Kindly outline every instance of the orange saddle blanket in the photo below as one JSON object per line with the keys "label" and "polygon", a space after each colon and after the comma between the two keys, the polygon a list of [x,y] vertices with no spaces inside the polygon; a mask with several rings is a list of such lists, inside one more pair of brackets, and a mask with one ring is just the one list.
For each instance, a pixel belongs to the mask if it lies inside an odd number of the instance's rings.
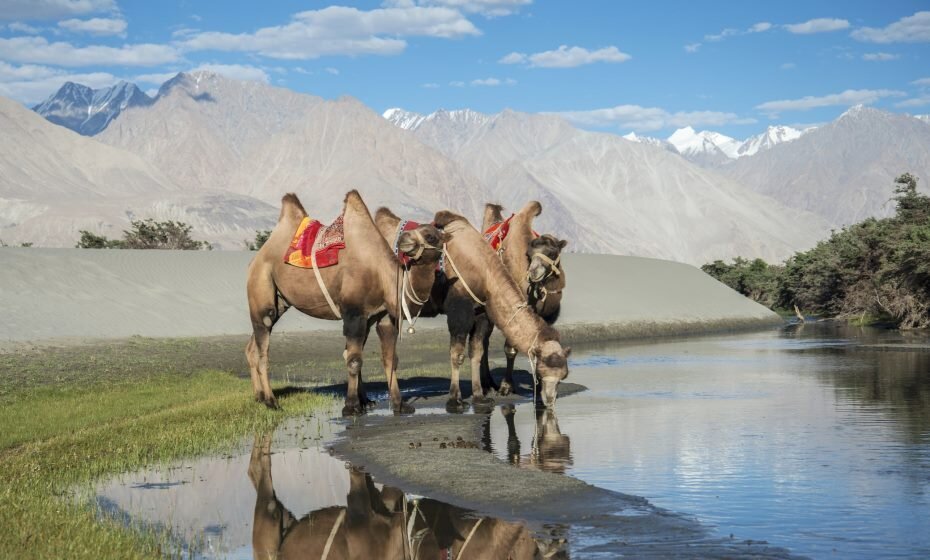
{"label": "orange saddle blanket", "polygon": [[316,268],[324,268],[338,264],[340,250],[345,249],[345,239],[343,221],[343,217],[341,214],[331,225],[324,227],[320,221],[306,217],[301,221],[285,254],[284,259],[285,263],[304,268],[313,268],[311,255],[315,255]]}
{"label": "orange saddle blanket", "polygon": [[[493,223],[483,234],[485,239],[494,250],[500,250],[501,245],[509,233],[510,223],[515,214],[511,214],[511,216],[501,222]],[[536,231],[532,231],[535,238],[541,237]]]}

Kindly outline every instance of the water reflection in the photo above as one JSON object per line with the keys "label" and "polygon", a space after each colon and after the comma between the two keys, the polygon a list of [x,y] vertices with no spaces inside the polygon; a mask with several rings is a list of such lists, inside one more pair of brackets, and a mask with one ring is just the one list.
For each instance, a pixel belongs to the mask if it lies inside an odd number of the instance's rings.
{"label": "water reflection", "polygon": [[344,507],[334,506],[318,509],[298,519],[286,508],[276,494],[272,477],[272,437],[270,433],[256,437],[247,472],[256,492],[252,538],[253,555],[257,560],[298,558],[345,559],[368,559],[373,558],[407,560],[430,559],[514,559],[569,558],[562,539],[537,539],[525,525],[488,517],[476,517],[472,512],[430,499],[413,497],[392,486],[377,488],[370,475],[352,466],[346,468],[349,485]]}
{"label": "water reflection", "polygon": [[[571,442],[569,436],[562,433],[554,409],[535,408],[536,423],[529,454],[521,454],[521,443],[517,433],[514,418],[517,408],[511,404],[501,406],[501,412],[507,425],[507,458],[510,463],[517,466],[549,472],[563,474],[572,463],[571,450]],[[490,420],[486,425],[490,434]]]}

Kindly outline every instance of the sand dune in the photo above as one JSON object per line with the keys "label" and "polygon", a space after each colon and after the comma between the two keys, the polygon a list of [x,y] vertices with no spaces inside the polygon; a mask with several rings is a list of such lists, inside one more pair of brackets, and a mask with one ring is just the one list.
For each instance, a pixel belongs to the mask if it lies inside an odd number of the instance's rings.
{"label": "sand dune", "polygon": [[[179,337],[250,333],[245,294],[246,267],[255,253],[227,251],[219,252],[0,248],[0,309],[4,310],[0,327],[0,344],[49,339],[82,339],[127,337],[135,335],[154,337]],[[779,322],[778,315],[738,294],[691,265],[637,257],[567,254],[564,259],[568,282],[559,325],[568,338],[600,338],[704,331],[752,323]],[[276,331],[341,329],[341,323],[316,320],[291,310],[276,327]],[[423,322],[423,327],[445,328],[444,319]]]}

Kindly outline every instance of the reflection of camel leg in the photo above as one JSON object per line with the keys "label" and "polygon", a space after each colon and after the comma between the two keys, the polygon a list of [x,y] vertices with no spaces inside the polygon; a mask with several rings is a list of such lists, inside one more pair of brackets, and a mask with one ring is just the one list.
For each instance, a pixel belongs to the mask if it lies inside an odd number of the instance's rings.
{"label": "reflection of camel leg", "polygon": [[363,359],[363,351],[368,328],[367,319],[360,310],[346,307],[342,310],[343,320],[343,329],[346,340],[345,360],[348,372],[347,392],[343,415],[361,414],[364,410],[363,405],[359,393]]}
{"label": "reflection of camel leg", "polygon": [[292,514],[277,500],[273,486],[270,455],[271,433],[262,435],[256,434],[255,440],[248,469],[248,473],[257,494],[254,512],[252,542],[255,559],[271,559],[277,557],[284,533],[294,520]]}
{"label": "reflection of camel leg", "polygon": [[517,353],[517,350],[507,341],[505,344],[505,353],[507,361],[507,365],[503,379],[500,384],[499,391],[500,395],[508,395],[514,391],[515,387],[513,376],[514,364]]}
{"label": "reflection of camel leg", "polygon": [[520,464],[521,444],[516,432],[514,420],[515,407],[511,404],[501,406],[501,412],[505,419],[507,425],[508,431],[507,449],[508,455],[508,461],[513,464]]}
{"label": "reflection of camel leg", "polygon": [[393,410],[397,413],[412,413],[414,410],[412,406],[403,402],[397,377],[398,359],[396,353],[396,345],[398,330],[396,322],[390,316],[386,315],[377,323],[376,330],[380,340],[382,357],[382,363],[388,386]]}
{"label": "reflection of camel leg", "polygon": [[469,345],[469,351],[471,362],[472,402],[473,406],[484,405],[489,405],[493,404],[493,399],[486,397],[486,391],[490,388],[490,384],[485,377],[490,377],[489,373],[485,376],[481,370],[481,363],[486,351],[485,342],[486,334],[489,329],[490,322],[484,314],[476,316],[474,328],[470,334]]}

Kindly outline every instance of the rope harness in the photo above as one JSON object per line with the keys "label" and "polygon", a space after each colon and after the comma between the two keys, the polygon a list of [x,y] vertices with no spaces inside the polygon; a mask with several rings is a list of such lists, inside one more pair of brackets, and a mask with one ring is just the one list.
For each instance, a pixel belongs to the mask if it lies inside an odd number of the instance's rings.
{"label": "rope harness", "polygon": [[534,298],[534,305],[544,303],[549,294],[558,294],[563,290],[557,290],[549,291],[543,285],[548,279],[554,276],[561,276],[561,270],[559,269],[561,254],[553,260],[543,253],[537,253],[533,258],[538,258],[547,264],[548,270],[546,274],[539,281],[535,282],[530,279],[530,272],[528,268],[526,274],[526,279],[528,286],[527,293],[528,299]]}
{"label": "rope harness", "polygon": [[310,251],[311,265],[317,282],[331,310],[337,319],[342,319],[341,314],[338,308],[335,304],[322,278],[322,276],[316,263],[316,247],[320,240],[325,228],[320,228],[313,243],[311,253]]}
{"label": "rope harness", "polygon": [[443,246],[443,254],[455,273],[461,283],[476,304],[480,306],[486,305],[486,301],[480,300],[471,289],[457,268],[451,254],[448,252],[446,243]]}
{"label": "rope harness", "polygon": [[[417,229],[409,230],[405,229],[410,222],[409,220],[401,220],[398,226],[393,246],[394,254],[401,262],[403,271],[398,292],[398,299],[400,303],[400,309],[397,315],[401,317],[400,326],[402,331],[404,318],[409,323],[407,331],[410,335],[415,333],[415,324],[421,314],[423,307],[429,300],[429,293],[422,299],[417,295],[410,279],[409,262],[418,260],[426,249],[435,249],[444,254],[445,246],[437,247],[427,243],[421,231]],[[399,248],[400,238],[405,231],[409,231],[419,243],[416,251],[413,255],[404,253],[407,259],[403,259]],[[408,299],[420,307],[414,317],[407,302]]]}

